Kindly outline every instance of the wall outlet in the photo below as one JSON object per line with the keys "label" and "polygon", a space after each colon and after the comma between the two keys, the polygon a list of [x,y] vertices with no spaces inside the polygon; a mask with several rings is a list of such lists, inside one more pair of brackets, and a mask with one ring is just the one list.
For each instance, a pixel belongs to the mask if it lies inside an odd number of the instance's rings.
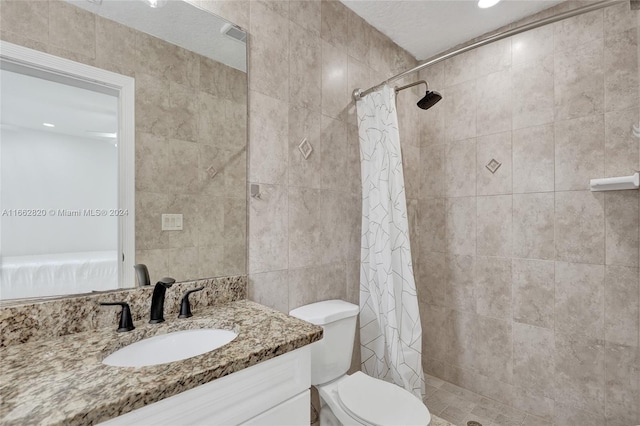
{"label": "wall outlet", "polygon": [[162,214],[162,231],[176,231],[183,230],[183,214]]}

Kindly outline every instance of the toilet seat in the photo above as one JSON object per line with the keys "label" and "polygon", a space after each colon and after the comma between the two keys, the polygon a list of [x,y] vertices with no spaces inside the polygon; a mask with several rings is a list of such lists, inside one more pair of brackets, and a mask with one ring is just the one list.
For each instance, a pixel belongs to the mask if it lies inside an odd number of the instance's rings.
{"label": "toilet seat", "polygon": [[426,406],[412,394],[398,386],[369,376],[361,372],[357,372],[340,380],[337,386],[337,398],[340,405],[349,415],[365,425],[378,426],[427,426],[430,422],[430,415]]}

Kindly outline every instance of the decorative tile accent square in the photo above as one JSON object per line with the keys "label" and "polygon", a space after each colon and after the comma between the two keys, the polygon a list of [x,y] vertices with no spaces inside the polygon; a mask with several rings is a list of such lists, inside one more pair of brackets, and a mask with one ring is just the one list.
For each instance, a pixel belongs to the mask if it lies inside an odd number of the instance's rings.
{"label": "decorative tile accent square", "polygon": [[491,161],[485,166],[493,175],[499,169],[502,164],[496,160],[495,159],[491,159]]}
{"label": "decorative tile accent square", "polygon": [[305,160],[309,157],[313,150],[313,148],[306,138],[302,140],[302,141],[298,146],[298,148]]}
{"label": "decorative tile accent square", "polygon": [[212,179],[216,176],[218,172],[213,166],[209,166],[206,170],[209,177]]}

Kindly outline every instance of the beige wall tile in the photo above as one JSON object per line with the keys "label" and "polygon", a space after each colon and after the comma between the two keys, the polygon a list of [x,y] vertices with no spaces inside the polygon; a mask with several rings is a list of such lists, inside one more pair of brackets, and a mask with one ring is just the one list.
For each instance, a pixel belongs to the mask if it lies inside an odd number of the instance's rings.
{"label": "beige wall tile", "polygon": [[[413,267],[416,274],[416,285],[420,303],[442,306],[446,306],[447,283],[446,268],[446,257],[444,253],[430,252],[421,252],[419,263]],[[423,312],[421,309],[421,317]]]}
{"label": "beige wall tile", "polygon": [[476,72],[478,77],[508,69],[511,65],[512,57],[512,39],[508,38],[478,48],[477,53],[475,58],[476,62]]}
{"label": "beige wall tile", "polygon": [[512,142],[513,156],[513,193],[546,192],[554,190],[555,174],[555,147],[553,126],[540,126],[517,130],[513,132]]}
{"label": "beige wall tile", "polygon": [[616,266],[607,266],[605,270],[605,300],[604,312],[605,318],[605,339],[607,343],[637,347],[638,343],[639,321],[639,290],[638,269]]}
{"label": "beige wall tile", "polygon": [[[477,195],[488,195],[507,194],[512,192],[512,153],[511,132],[505,132],[477,138],[476,169],[476,179]],[[486,166],[494,159],[500,163],[500,167],[493,174]]]}
{"label": "beige wall tile", "polygon": [[581,334],[593,339],[604,339],[604,266],[572,263],[556,262],[555,269],[555,328],[557,332],[576,334]]}
{"label": "beige wall tile", "polygon": [[347,163],[348,147],[346,130],[346,124],[339,120],[334,119],[326,115],[322,115],[321,120],[321,141],[318,148],[321,155],[321,185],[324,189],[343,190],[347,177],[346,169]]}
{"label": "beige wall tile", "polygon": [[477,76],[476,67],[477,59],[476,61],[477,52],[473,50],[453,57],[444,62],[445,75],[445,79],[444,83],[447,88],[473,79]]}
{"label": "beige wall tile", "polygon": [[555,259],[554,226],[554,193],[538,193],[536,194],[519,194],[513,196],[513,255],[517,257],[537,259]]}
{"label": "beige wall tile", "polygon": [[[569,425],[586,424],[601,425],[605,422],[590,423],[596,418],[593,414],[601,416],[604,412],[605,371],[604,366],[604,344],[599,340],[556,332],[555,337],[555,390],[556,412],[553,424]],[[583,423],[583,416],[575,417],[575,409],[584,410],[593,415],[584,417],[587,421]],[[563,408],[564,404],[569,407]]]}
{"label": "beige wall tile", "polygon": [[529,389],[532,393],[550,398],[554,398],[554,373],[555,367],[554,363],[555,343],[553,330],[522,324],[514,323],[513,328],[513,376],[514,384],[520,387]]}
{"label": "beige wall tile", "polygon": [[621,3],[616,5],[611,6],[604,9],[604,34],[605,38],[612,36],[619,32],[638,27],[639,17],[640,13],[636,10],[630,10],[630,3]]}
{"label": "beige wall tile", "polygon": [[445,118],[445,128],[447,141],[457,141],[472,138],[476,136],[476,114],[477,104],[475,79],[447,88],[441,92],[443,96],[443,103]]}
{"label": "beige wall tile", "polygon": [[555,291],[554,262],[524,259],[513,259],[512,263],[513,321],[546,328],[554,330],[554,303]]}
{"label": "beige wall tile", "polygon": [[273,185],[264,185],[260,184],[261,199],[251,198],[248,208],[249,212],[248,219],[248,237],[249,241],[248,260],[248,274],[287,269],[288,263],[288,196],[286,187]]}
{"label": "beige wall tile", "polygon": [[317,34],[320,34],[321,26],[321,0],[307,0],[297,1],[293,0],[289,2],[289,15],[292,22],[297,24],[310,31],[312,31]]}
{"label": "beige wall tile", "polygon": [[563,51],[583,44],[595,42],[603,37],[603,10],[597,10],[592,12],[576,16],[553,24],[554,29],[555,51]]}
{"label": "beige wall tile", "polygon": [[266,96],[258,92],[251,91],[249,98],[249,112],[251,119],[249,130],[249,180],[253,182],[279,184],[287,183],[288,135],[288,109],[286,103],[277,99]]}
{"label": "beige wall tile", "polygon": [[370,27],[366,21],[356,14],[352,12],[348,14],[348,55],[366,64],[370,63],[371,37],[371,32]]}
{"label": "beige wall tile", "polygon": [[557,122],[555,126],[555,156],[556,190],[577,190],[588,189],[589,179],[604,176],[604,122],[602,114],[565,121]]}
{"label": "beige wall tile", "polygon": [[511,69],[512,87],[512,129],[517,129],[551,123],[554,119],[554,98],[552,94],[554,90],[554,59],[553,54],[539,59],[520,63]]}
{"label": "beige wall tile", "polygon": [[249,277],[248,290],[248,298],[254,301],[285,313],[289,313],[288,302],[288,272],[285,270],[257,274],[253,274]]}
{"label": "beige wall tile", "polygon": [[85,10],[72,5],[63,1],[49,1],[49,42],[52,46],[60,48],[79,54],[88,58],[95,58],[95,15]]}
{"label": "beige wall tile", "polygon": [[472,197],[463,197],[461,198],[448,198],[446,208],[446,232],[447,252],[459,255],[476,255],[476,199]]}
{"label": "beige wall tile", "polygon": [[324,227],[324,220],[322,216],[325,211],[322,194],[320,190],[305,188],[289,187],[289,265],[293,268],[305,267],[314,265],[323,257]]}
{"label": "beige wall tile", "polygon": [[634,267],[638,267],[638,232],[639,214],[638,195],[637,191],[619,191],[611,193],[606,193],[605,198],[606,264],[611,265],[620,265]]}
{"label": "beige wall tile", "polygon": [[445,145],[432,145],[427,147],[421,148],[420,153],[421,167],[420,165],[421,186],[420,193],[422,197],[442,197],[445,193],[445,189],[444,185],[445,181]]}
{"label": "beige wall tile", "polygon": [[96,17],[96,63],[98,67],[114,70],[116,72],[127,75],[132,76],[136,67],[136,35],[134,30],[124,25],[100,17]]}
{"label": "beige wall tile", "polygon": [[640,398],[640,352],[637,346],[626,346],[611,344],[607,344],[605,351],[605,375],[606,379],[605,388],[606,405],[605,414],[607,425],[621,425],[637,423],[640,416],[640,406],[638,402]]}
{"label": "beige wall tile", "polygon": [[447,360],[454,360],[463,365],[470,365],[477,357],[476,346],[476,342],[478,331],[478,316],[472,313],[449,310],[450,332],[448,336]]}
{"label": "beige wall tile", "polygon": [[446,235],[445,231],[446,227],[445,223],[446,217],[446,203],[444,198],[431,198],[419,200],[418,205],[419,217],[418,222],[420,245],[420,252],[439,252],[444,253],[446,249]]}
{"label": "beige wall tile", "polygon": [[477,255],[492,256],[510,257],[512,253],[512,195],[501,195],[499,196],[477,197]]}
{"label": "beige wall tile", "polygon": [[512,295],[511,291],[512,285],[511,259],[505,258],[476,256],[475,281],[476,311],[479,315],[495,318],[503,319],[510,322],[512,317]]}
{"label": "beige wall tile", "polygon": [[47,44],[49,41],[49,1],[35,2],[29,2],[21,0],[4,0],[0,5],[1,10],[0,19],[0,26],[3,32],[12,33],[33,41]]}
{"label": "beige wall tile", "polygon": [[476,196],[476,139],[469,139],[448,144],[445,148],[445,174],[446,178],[444,182],[447,196],[452,197]]}
{"label": "beige wall tile", "polygon": [[487,135],[511,130],[512,112],[512,92],[511,73],[508,69],[481,77],[476,80],[477,100],[477,135]]}
{"label": "beige wall tile", "polygon": [[475,256],[464,256],[448,255],[446,258],[446,269],[447,273],[446,278],[446,304],[450,307],[468,312],[475,312],[475,308],[476,302],[474,281],[475,271]]}
{"label": "beige wall tile", "polygon": [[555,234],[556,258],[563,261],[598,264],[604,264],[605,246],[604,211],[604,194],[592,193],[585,191],[575,191],[573,192],[557,192],[555,196]]}
{"label": "beige wall tile", "polygon": [[429,327],[423,327],[423,347],[426,349],[425,354],[432,358],[443,360],[447,358],[447,354],[451,327],[450,313],[451,311],[447,308],[439,306],[421,304],[420,309],[422,322]]}
{"label": "beige wall tile", "polygon": [[322,113],[330,117],[339,118],[345,113],[347,106],[351,100],[347,85],[348,70],[347,55],[344,51],[323,40],[322,45]]}
{"label": "beige wall tile", "polygon": [[251,50],[248,61],[249,75],[249,88],[271,97],[285,101],[289,100],[289,20],[270,10],[263,3],[251,1],[250,6],[250,16],[251,24],[249,44]]}
{"label": "beige wall tile", "polygon": [[637,30],[634,28],[626,31],[614,34],[606,38],[604,46],[604,67],[605,111],[616,111],[636,107],[640,104],[640,76],[638,72],[639,44]]}
{"label": "beige wall tile", "polygon": [[640,170],[640,140],[634,136],[629,130],[633,123],[639,120],[640,116],[640,109],[634,108],[629,110],[612,112],[605,114],[605,177],[625,176],[636,170]]}
{"label": "beige wall tile", "polygon": [[289,269],[288,273],[289,289],[288,295],[289,303],[289,311],[296,308],[307,304],[325,300],[346,298],[346,275],[345,264],[331,264],[299,269]]}
{"label": "beige wall tile", "polygon": [[514,67],[529,62],[538,62],[554,52],[554,29],[553,25],[548,25],[516,35],[512,37],[512,63]]}
{"label": "beige wall tile", "polygon": [[555,53],[554,76],[555,120],[566,120],[600,113],[604,111],[603,47],[603,39],[598,39],[590,43]]}
{"label": "beige wall tile", "polygon": [[348,28],[349,16],[352,12],[344,6],[341,2],[333,0],[322,0],[321,5],[321,36],[323,40],[333,45],[343,51],[347,50],[348,46],[349,26]]}
{"label": "beige wall tile", "polygon": [[513,363],[512,350],[513,346],[512,335],[512,323],[509,321],[505,321],[481,316],[477,316],[477,333],[475,343],[475,360],[474,365],[481,374],[498,380],[504,383],[512,383]]}
{"label": "beige wall tile", "polygon": [[[289,144],[288,171],[289,185],[294,186],[301,186],[309,188],[320,188],[322,183],[322,156],[321,113],[304,108],[296,107],[290,107],[288,120],[289,130],[289,135],[288,140]],[[314,149],[306,160],[298,147],[305,138]]]}
{"label": "beige wall tile", "polygon": [[290,76],[289,81],[289,101],[292,106],[297,106],[307,108],[315,111],[319,111],[321,107],[321,83],[322,79],[321,66],[321,57],[322,53],[321,46],[321,41],[317,34],[294,24],[289,24],[289,31],[290,42],[289,49]]}

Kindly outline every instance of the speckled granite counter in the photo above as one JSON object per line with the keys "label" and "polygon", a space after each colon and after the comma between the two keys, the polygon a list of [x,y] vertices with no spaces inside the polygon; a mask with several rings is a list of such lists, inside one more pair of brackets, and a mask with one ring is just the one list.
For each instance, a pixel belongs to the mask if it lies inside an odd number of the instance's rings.
{"label": "speckled granite counter", "polygon": [[[0,349],[0,424],[94,424],[109,419],[299,348],[321,339],[322,329],[250,301],[243,300],[204,309],[194,313],[194,317],[184,320],[166,318],[166,322],[158,325],[136,322],[134,332],[118,333],[112,328],[74,334],[43,341],[32,342]],[[211,352],[185,360],[162,365],[139,368],[124,368],[107,366],[101,363],[102,359],[118,349],[143,338],[178,330],[205,327],[234,329],[239,336],[229,344]]]}

